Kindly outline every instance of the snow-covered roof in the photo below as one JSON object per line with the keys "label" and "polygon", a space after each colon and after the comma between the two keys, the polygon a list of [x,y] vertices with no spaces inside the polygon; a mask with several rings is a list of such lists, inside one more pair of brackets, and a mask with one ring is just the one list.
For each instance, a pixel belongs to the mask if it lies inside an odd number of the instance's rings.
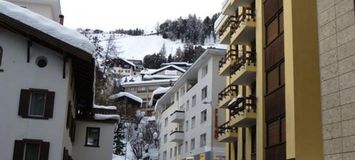
{"label": "snow-covered roof", "polygon": [[60,24],[50,19],[19,6],[6,1],[0,0],[0,13],[8,17],[35,29],[48,35],[52,37],[84,51],[91,54],[94,52],[95,48],[93,44],[84,36],[78,32],[71,29],[67,28]]}
{"label": "snow-covered roof", "polygon": [[189,66],[193,64],[186,62],[170,62],[168,63],[164,63],[160,64],[165,66],[166,65],[184,65]]}
{"label": "snow-covered roof", "polygon": [[111,99],[115,99],[123,97],[127,97],[131,99],[140,103],[144,103],[143,102],[142,98],[136,96],[130,93],[126,92],[120,92],[117,94],[112,95],[108,98]]}
{"label": "snow-covered roof", "polygon": [[159,69],[145,69],[141,71],[140,74],[151,74],[157,71]]}
{"label": "snow-covered roof", "polygon": [[154,84],[167,83],[174,82],[178,79],[163,79],[161,80],[156,80],[144,81],[130,82],[126,82],[122,83],[122,86],[125,87],[129,85],[134,85],[149,84]]}
{"label": "snow-covered roof", "polygon": [[132,62],[123,58],[121,58],[122,60],[134,67],[137,66]]}
{"label": "snow-covered roof", "polygon": [[108,106],[96,105],[96,103],[93,107],[93,108],[100,109],[106,109],[111,110],[115,110],[118,108],[115,106]]}
{"label": "snow-covered roof", "polygon": [[167,69],[168,68],[172,67],[176,69],[177,70],[181,71],[183,74],[186,70],[182,68],[175,65],[170,65],[160,68],[154,72],[150,73],[153,74],[155,74]]}
{"label": "snow-covered roof", "polygon": [[94,119],[97,120],[119,120],[120,116],[116,114],[100,114],[96,113],[95,115],[94,113]]}
{"label": "snow-covered roof", "polygon": [[243,100],[244,97],[242,95],[238,95],[238,96],[234,98],[229,102],[227,106],[229,107],[230,106],[236,102],[242,100]]}
{"label": "snow-covered roof", "polygon": [[162,94],[166,93],[171,87],[160,87],[158,88],[152,92],[151,99],[150,97],[149,105],[152,106],[153,104],[153,100],[155,95]]}

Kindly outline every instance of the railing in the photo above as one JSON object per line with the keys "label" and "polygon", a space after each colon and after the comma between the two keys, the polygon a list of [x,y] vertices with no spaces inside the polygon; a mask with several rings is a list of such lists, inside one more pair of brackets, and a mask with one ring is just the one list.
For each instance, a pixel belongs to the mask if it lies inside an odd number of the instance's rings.
{"label": "railing", "polygon": [[246,49],[244,48],[241,50],[239,50],[239,54],[240,53],[236,60],[235,64],[232,66],[230,72],[231,70],[231,75],[233,74],[241,68],[242,66],[247,65],[256,65],[256,55],[255,51],[246,51]]}
{"label": "railing", "polygon": [[233,132],[237,132],[238,127],[237,129],[237,127],[232,127],[228,124],[231,122],[227,121],[229,122],[226,122],[218,127],[218,134],[222,134],[226,132],[227,131]]}
{"label": "railing", "polygon": [[[231,24],[232,27],[234,23],[235,24],[237,22],[236,18],[238,17],[234,16],[229,16],[227,19],[227,20],[222,26],[219,32],[219,36],[222,36],[227,29]],[[223,16],[222,20],[224,18]],[[221,23],[220,21],[219,23]]]}
{"label": "railing", "polygon": [[237,50],[232,48],[232,45],[229,46],[231,46],[227,53],[227,54],[224,55],[219,62],[219,68],[222,68],[225,63],[226,65],[227,60],[230,60],[237,59]]}
{"label": "railing", "polygon": [[184,111],[177,110],[175,111],[169,115],[171,116],[177,113],[184,113]]}
{"label": "railing", "polygon": [[242,12],[236,19],[235,23],[232,24],[232,32],[233,32],[240,27],[240,24],[246,20],[255,20],[255,14],[253,9],[252,8],[248,8],[244,7],[242,10]]}
{"label": "railing", "polygon": [[228,86],[224,89],[218,94],[218,98],[219,100],[223,100],[226,96],[230,95],[230,92],[235,92],[236,95],[238,92],[238,86],[236,85],[230,85]]}
{"label": "railing", "polygon": [[176,131],[173,131],[169,134],[172,135],[176,133],[184,133],[184,131],[174,130]]}
{"label": "railing", "polygon": [[228,107],[230,110],[230,115],[233,116],[233,117],[244,113],[251,112],[255,113],[256,111],[256,97],[252,95],[248,96],[250,97],[240,98]]}

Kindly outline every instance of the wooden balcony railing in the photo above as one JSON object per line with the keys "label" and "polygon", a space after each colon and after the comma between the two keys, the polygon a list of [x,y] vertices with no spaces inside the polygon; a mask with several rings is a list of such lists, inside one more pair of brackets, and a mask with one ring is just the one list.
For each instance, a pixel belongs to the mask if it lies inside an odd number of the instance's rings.
{"label": "wooden balcony railing", "polygon": [[227,53],[227,54],[224,55],[219,62],[219,68],[220,68],[224,67],[222,66],[225,65],[228,60],[238,59],[237,58],[237,50],[235,49],[233,49],[232,44],[230,48]]}
{"label": "wooden balcony railing", "polygon": [[238,86],[236,85],[230,85],[228,86],[218,94],[218,98],[220,102],[222,100],[227,96],[231,96],[231,92],[234,92],[236,96],[238,93]]}
{"label": "wooden balcony railing", "polygon": [[237,17],[235,16],[230,16],[226,19],[228,20],[224,23],[219,31],[219,36],[222,36],[227,29],[230,25],[233,26],[234,26],[235,23],[237,23]]}
{"label": "wooden balcony railing", "polygon": [[248,8],[244,7],[241,14],[236,17],[236,19],[235,23],[232,24],[232,32],[234,32],[239,28],[241,23],[247,20],[255,20],[255,13],[253,9],[252,8]]}
{"label": "wooden balcony railing", "polygon": [[244,46],[244,48],[241,50],[239,50],[239,55],[236,60],[235,64],[232,66],[230,72],[231,70],[231,75],[233,74],[241,68],[242,66],[247,65],[256,65],[256,55],[255,51],[247,51]]}
{"label": "wooden balcony railing", "polygon": [[239,98],[229,106],[228,107],[230,110],[230,116],[237,116],[244,113],[248,113],[252,112],[255,113],[256,111],[256,97],[252,95],[249,96],[244,98]]}
{"label": "wooden balcony railing", "polygon": [[227,131],[233,132],[237,132],[238,128],[236,127],[232,127],[230,126],[230,122],[228,121],[218,127],[218,132],[219,136],[221,134],[223,134]]}

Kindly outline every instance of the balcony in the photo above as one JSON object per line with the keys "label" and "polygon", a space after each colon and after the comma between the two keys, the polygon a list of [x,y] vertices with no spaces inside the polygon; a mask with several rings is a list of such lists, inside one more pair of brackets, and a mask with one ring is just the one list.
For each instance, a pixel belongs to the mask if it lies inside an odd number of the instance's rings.
{"label": "balcony", "polygon": [[220,15],[218,19],[216,21],[214,27],[215,25],[215,32],[219,37],[220,43],[223,44],[228,44],[230,43],[231,33],[232,35],[231,29],[234,24],[235,22],[236,24],[236,18],[237,17],[233,16]]}
{"label": "balcony", "polygon": [[237,51],[236,47],[238,46],[230,45],[228,48],[227,53],[219,62],[219,75],[222,76],[228,76],[230,73],[230,69],[232,65],[236,62],[237,56]]}
{"label": "balcony", "polygon": [[221,142],[229,143],[237,141],[238,136],[237,129],[238,128],[232,127],[229,125],[229,121],[225,123],[218,127],[218,141]]}
{"label": "balcony", "polygon": [[238,7],[237,3],[236,2],[235,4],[236,0],[225,0],[223,4],[222,13],[222,14],[227,15],[235,15],[236,13],[236,11]]}
{"label": "balcony", "polygon": [[184,139],[184,131],[174,131],[170,133],[170,141],[173,142],[182,142]]}
{"label": "balcony", "polygon": [[228,86],[218,94],[218,101],[219,99],[218,104],[219,108],[225,108],[227,107],[229,102],[235,97],[237,96],[238,92],[238,86],[234,85],[230,85]]}
{"label": "balcony", "polygon": [[171,116],[171,122],[175,123],[179,123],[184,121],[184,111],[175,110],[177,111],[173,112],[170,116]]}
{"label": "balcony", "polygon": [[242,51],[240,51],[239,55],[235,63],[231,68],[231,72],[230,76],[231,84],[238,85],[248,85],[256,79],[256,53],[253,51],[246,51],[245,47]]}
{"label": "balcony", "polygon": [[236,22],[234,23],[233,24],[231,28],[233,33],[232,32],[231,39],[231,43],[236,45],[241,44],[239,45],[249,44],[253,41],[255,40],[255,32],[256,28],[255,15],[253,9],[249,8],[243,8],[241,14],[236,18]]}
{"label": "balcony", "polygon": [[256,124],[256,97],[251,95],[252,96],[246,97],[241,97],[237,100],[233,102],[232,103],[229,107],[230,111],[230,125],[233,127],[250,127]]}

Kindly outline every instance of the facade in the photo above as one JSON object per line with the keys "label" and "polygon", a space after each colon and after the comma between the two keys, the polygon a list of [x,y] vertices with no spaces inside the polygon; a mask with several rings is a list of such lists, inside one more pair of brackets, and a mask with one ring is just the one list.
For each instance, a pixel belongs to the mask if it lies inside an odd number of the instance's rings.
{"label": "facade", "polygon": [[126,92],[120,92],[120,93],[112,95],[109,97],[114,105],[117,106],[117,113],[122,116],[121,117],[122,120],[132,120],[135,118],[137,109],[138,110],[141,109],[143,100],[140,98],[130,93]]}
{"label": "facade", "polygon": [[219,127],[219,141],[226,143],[226,158],[230,160],[255,159],[262,160],[288,159],[308,160],[323,159],[323,155],[320,92],[319,56],[318,52],[317,5],[316,0],[296,0],[292,1],[272,0],[258,1],[226,0],[223,6],[222,14],[215,24],[215,29],[220,39],[220,43],[229,45],[226,55],[220,62],[219,75],[227,77],[226,88],[219,94],[220,98],[218,105],[221,110],[225,110],[227,115],[224,124]]}
{"label": "facade", "polygon": [[110,62],[110,67],[111,73],[117,74],[121,77],[128,76],[132,76],[137,75],[140,71],[133,62],[129,61],[125,59],[119,58],[115,58],[117,59],[113,59],[113,62]]}
{"label": "facade", "polygon": [[353,147],[355,141],[354,120],[355,116],[354,112],[355,92],[354,82],[355,78],[354,66],[355,52],[355,31],[354,0],[325,1],[323,0],[317,0],[318,15],[319,45],[321,88],[323,127],[324,155],[324,160],[335,159],[355,159],[355,151]]}
{"label": "facade", "polygon": [[224,121],[224,113],[222,112],[216,113],[216,108],[215,108],[218,97],[214,92],[220,90],[225,86],[225,78],[218,76],[218,63],[225,51],[218,49],[208,49],[176,82],[157,102],[155,110],[160,130],[160,142],[159,157],[161,160],[174,159],[200,159],[200,157],[204,157],[204,159],[224,159],[224,144],[217,141],[216,136],[217,123]]}
{"label": "facade", "polygon": [[[0,116],[0,129],[1,133],[0,140],[2,145],[0,153],[1,159],[8,160],[12,159],[17,160],[28,159],[55,160],[70,159],[76,156],[75,149],[77,144],[82,145],[86,142],[79,142],[78,137],[86,137],[89,142],[95,141],[95,137],[77,134],[83,126],[78,120],[85,120],[83,124],[90,125],[88,120],[94,121],[93,103],[94,61],[92,55],[95,47],[84,37],[75,31],[66,28],[51,20],[26,9],[5,1],[0,1],[0,71],[0,105],[2,109]],[[102,147],[96,147],[96,153],[108,153],[111,157],[113,132],[109,143],[102,141]],[[104,145],[110,146],[110,150],[105,150]],[[103,133],[108,133],[106,128],[102,128]],[[108,119],[100,119],[100,123],[105,121]],[[114,123],[110,122],[112,127]]]}

